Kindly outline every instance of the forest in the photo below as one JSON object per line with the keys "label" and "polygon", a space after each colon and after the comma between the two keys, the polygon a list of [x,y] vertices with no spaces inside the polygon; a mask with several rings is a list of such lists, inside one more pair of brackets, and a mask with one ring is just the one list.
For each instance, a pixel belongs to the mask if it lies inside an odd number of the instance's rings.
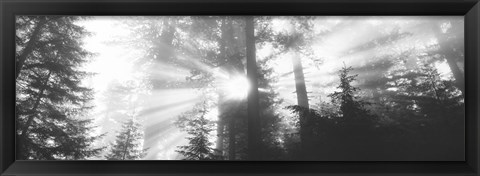
{"label": "forest", "polygon": [[226,160],[301,161],[465,161],[465,126],[464,21],[462,16],[429,17],[419,16],[114,16],[16,16],[16,72],[16,159],[21,160]]}

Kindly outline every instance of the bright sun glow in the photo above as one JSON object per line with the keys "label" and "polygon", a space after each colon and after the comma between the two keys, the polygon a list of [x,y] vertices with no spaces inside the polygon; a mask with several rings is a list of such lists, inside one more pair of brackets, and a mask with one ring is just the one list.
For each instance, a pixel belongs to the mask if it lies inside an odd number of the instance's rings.
{"label": "bright sun glow", "polygon": [[246,97],[248,93],[250,88],[250,84],[248,80],[243,76],[237,76],[233,78],[233,79],[225,81],[224,85],[223,87],[227,97],[233,99],[242,99]]}

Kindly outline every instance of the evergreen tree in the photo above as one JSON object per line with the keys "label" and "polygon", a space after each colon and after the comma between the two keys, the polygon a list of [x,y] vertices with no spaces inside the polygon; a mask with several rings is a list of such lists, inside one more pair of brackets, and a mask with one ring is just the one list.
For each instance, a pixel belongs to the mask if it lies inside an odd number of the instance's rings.
{"label": "evergreen tree", "polygon": [[367,110],[364,107],[367,103],[358,99],[361,98],[354,94],[361,89],[358,88],[351,85],[352,82],[355,81],[358,74],[352,75],[348,73],[354,69],[352,67],[348,67],[344,66],[340,71],[339,75],[340,79],[340,83],[337,88],[341,90],[338,92],[336,91],[328,96],[332,98],[332,103],[340,105],[340,111],[345,122],[349,125],[368,125],[370,115],[369,115]]}
{"label": "evergreen tree", "polygon": [[458,144],[464,144],[464,140],[462,136],[464,132],[463,126],[465,121],[463,117],[465,112],[462,91],[457,87],[456,80],[450,79],[444,80],[433,65],[423,65],[418,69],[414,75],[412,83],[407,86],[406,92],[399,92],[394,102],[408,101],[404,111],[410,111],[410,118],[400,117],[405,123],[401,124],[401,128],[410,130],[409,135],[403,138],[396,138],[415,146],[403,152],[407,152],[417,157],[434,158],[438,157],[440,153],[446,153],[454,159],[459,159],[460,153],[463,153],[464,146]]}
{"label": "evergreen tree", "polygon": [[89,126],[90,120],[85,119],[85,112],[91,108],[87,104],[92,98],[92,90],[82,86],[80,81],[89,74],[79,69],[87,61],[86,59],[90,54],[81,47],[82,38],[87,34],[84,29],[74,24],[80,17],[71,17],[19,16],[17,20],[16,46],[17,50],[16,57],[17,63],[16,98],[17,132],[17,159],[32,159],[43,160],[66,159],[85,159],[98,154],[102,149],[92,147],[93,141],[101,136],[91,136],[87,134],[94,128]]}
{"label": "evergreen tree", "polygon": [[260,135],[258,136],[261,140],[257,143],[258,147],[252,150],[257,150],[257,158],[266,160],[275,159],[284,159],[284,151],[281,147],[280,139],[283,137],[282,133],[283,127],[281,121],[280,114],[274,110],[281,107],[282,100],[278,98],[278,91],[277,93],[272,85],[276,82],[272,75],[273,69],[265,66],[265,60],[256,63],[260,66],[257,69],[257,78],[258,86],[261,91],[258,92],[258,98],[259,120],[257,120]]}
{"label": "evergreen tree", "polygon": [[[377,129],[377,133],[381,134],[381,142],[378,151],[384,153],[385,157],[404,159],[411,158],[422,158],[429,159],[441,157],[445,157],[447,154],[451,156],[460,156],[459,153],[463,152],[462,145],[458,144],[464,144],[462,136],[463,132],[464,108],[462,92],[456,85],[453,74],[441,76],[434,65],[446,62],[441,59],[439,59],[427,53],[423,53],[418,57],[422,59],[413,65],[407,67],[408,62],[404,59],[410,57],[411,53],[406,53],[407,57],[393,57],[387,59],[396,61],[391,65],[398,65],[389,69],[388,63],[387,73],[374,81],[370,81],[368,89],[372,89],[374,93],[370,100],[374,102],[375,108],[370,111],[381,117],[378,121],[379,128]],[[456,152],[445,152],[448,150]]]}
{"label": "evergreen tree", "polygon": [[130,119],[122,125],[122,129],[117,136],[115,141],[109,152],[105,157],[108,160],[136,160],[141,159],[145,156],[148,149],[143,149],[143,133],[141,130],[141,125],[133,119]]}
{"label": "evergreen tree", "polygon": [[369,112],[365,107],[368,103],[361,100],[356,94],[360,89],[352,85],[352,82],[356,80],[357,74],[353,75],[348,74],[354,69],[352,67],[348,67],[344,64],[339,74],[340,80],[339,86],[337,88],[341,91],[336,91],[328,96],[332,98],[332,103],[339,106],[339,111],[340,117],[336,118],[337,126],[334,133],[330,133],[330,144],[326,144],[336,147],[333,151],[336,159],[342,159],[361,158],[366,160],[375,159],[376,155],[371,155],[371,153],[377,151],[378,147],[379,137],[375,130],[376,117]]}
{"label": "evergreen tree", "polygon": [[91,149],[91,144],[99,139],[100,137],[104,137],[104,135],[89,137],[85,137],[90,135],[91,129],[92,119],[84,119],[86,120],[78,119],[69,119],[66,125],[66,130],[64,130],[65,134],[58,138],[62,141],[60,146],[62,152],[58,152],[58,156],[64,156],[64,159],[75,160],[88,159],[88,157],[95,156],[99,155],[106,147],[96,148]]}
{"label": "evergreen tree", "polygon": [[[215,149],[212,147],[213,143],[209,141],[210,136],[211,137],[210,133],[214,130],[214,124],[209,120],[205,117],[208,112],[204,102],[202,107],[198,107],[190,113],[186,113],[184,117],[182,117],[186,120],[182,125],[182,121],[178,121],[177,124],[191,136],[186,138],[189,140],[189,145],[185,146],[178,146],[179,150],[175,150],[184,156],[186,160],[204,160],[221,159],[215,155]],[[190,115],[196,115],[193,119]]]}

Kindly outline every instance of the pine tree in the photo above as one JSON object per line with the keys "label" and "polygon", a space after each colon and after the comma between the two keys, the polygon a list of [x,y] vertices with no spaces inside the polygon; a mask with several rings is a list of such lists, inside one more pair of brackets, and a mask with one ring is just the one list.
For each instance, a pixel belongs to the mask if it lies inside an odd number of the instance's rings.
{"label": "pine tree", "polygon": [[[459,159],[464,148],[464,140],[462,136],[464,135],[464,116],[465,110],[462,92],[457,85],[456,80],[443,80],[435,67],[431,65],[424,65],[420,70],[420,74],[417,78],[418,82],[409,89],[412,94],[408,98],[414,102],[410,109],[418,114],[416,119],[422,119],[416,121],[416,135],[418,139],[416,143],[415,153],[420,153],[416,156],[422,157],[437,158],[439,153],[448,153],[453,158]],[[423,150],[429,152],[422,152]]]}
{"label": "pine tree", "polygon": [[16,46],[17,50],[16,56],[17,64],[16,94],[17,126],[17,159],[53,160],[58,159],[85,159],[98,154],[102,148],[94,148],[92,144],[99,136],[90,136],[89,133],[93,127],[89,126],[90,120],[85,119],[87,110],[92,107],[86,106],[92,98],[92,90],[82,86],[80,81],[89,74],[79,69],[86,61],[90,54],[81,47],[82,38],[87,34],[80,26],[75,25],[75,21],[81,19],[77,17],[45,17],[19,16],[17,20]]}
{"label": "pine tree", "polygon": [[336,157],[336,159],[359,158],[369,159],[371,157],[375,158],[375,156],[370,154],[371,153],[377,151],[379,139],[375,130],[375,122],[376,117],[369,112],[365,107],[368,103],[361,100],[356,94],[360,89],[352,85],[352,82],[356,80],[357,74],[353,75],[348,74],[354,69],[351,67],[347,67],[344,63],[344,67],[340,71],[339,75],[340,79],[340,83],[337,88],[341,91],[336,91],[330,95],[333,104],[338,104],[341,116],[337,121],[338,124],[335,131],[336,134],[329,134],[335,137],[334,138],[330,137],[331,146],[335,146],[336,150],[334,150]]}
{"label": "pine tree", "polygon": [[92,119],[78,120],[74,120],[69,120],[66,126],[65,135],[57,138],[62,141],[58,143],[64,144],[66,145],[60,145],[61,151],[63,151],[59,154],[64,153],[64,158],[70,160],[76,160],[87,159],[92,156],[96,156],[106,148],[103,147],[90,149],[90,145],[95,141],[104,136],[104,135],[89,137],[85,137],[90,135],[91,129]]}
{"label": "pine tree", "polygon": [[368,103],[359,100],[359,97],[354,94],[361,89],[358,88],[351,85],[352,82],[355,81],[358,74],[352,75],[348,73],[354,69],[352,67],[348,67],[344,66],[340,71],[339,75],[340,79],[340,83],[337,88],[341,90],[338,92],[336,91],[328,96],[332,98],[332,103],[338,103],[340,106],[340,111],[343,116],[344,121],[352,125],[367,125],[364,123],[368,123],[369,119],[369,115],[367,110],[363,107]]}
{"label": "pine tree", "polygon": [[178,146],[179,150],[175,150],[184,156],[186,160],[204,160],[221,159],[215,155],[215,149],[212,147],[213,143],[209,141],[210,136],[211,137],[210,133],[214,130],[214,126],[213,122],[209,120],[205,117],[208,112],[204,102],[203,107],[198,107],[190,113],[187,113],[188,116],[196,114],[196,117],[192,118],[186,117],[186,123],[183,125],[177,123],[181,128],[187,132],[191,136],[189,137],[185,138],[189,140],[189,145],[183,146]]}
{"label": "pine tree", "polygon": [[122,125],[122,129],[116,137],[116,139],[108,154],[104,157],[108,160],[136,160],[141,159],[145,156],[148,149],[142,149],[143,145],[142,143],[143,137],[143,133],[141,130],[141,125],[133,119],[130,119]]}

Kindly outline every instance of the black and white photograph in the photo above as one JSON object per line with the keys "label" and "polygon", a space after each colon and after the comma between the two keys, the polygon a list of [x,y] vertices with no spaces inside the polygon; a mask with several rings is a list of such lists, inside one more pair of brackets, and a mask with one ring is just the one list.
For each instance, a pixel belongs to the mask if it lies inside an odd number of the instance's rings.
{"label": "black and white photograph", "polygon": [[57,16],[37,16],[17,15],[15,19],[15,68],[16,160],[157,160],[248,161],[252,160],[269,161],[465,161],[465,125],[464,16]]}

